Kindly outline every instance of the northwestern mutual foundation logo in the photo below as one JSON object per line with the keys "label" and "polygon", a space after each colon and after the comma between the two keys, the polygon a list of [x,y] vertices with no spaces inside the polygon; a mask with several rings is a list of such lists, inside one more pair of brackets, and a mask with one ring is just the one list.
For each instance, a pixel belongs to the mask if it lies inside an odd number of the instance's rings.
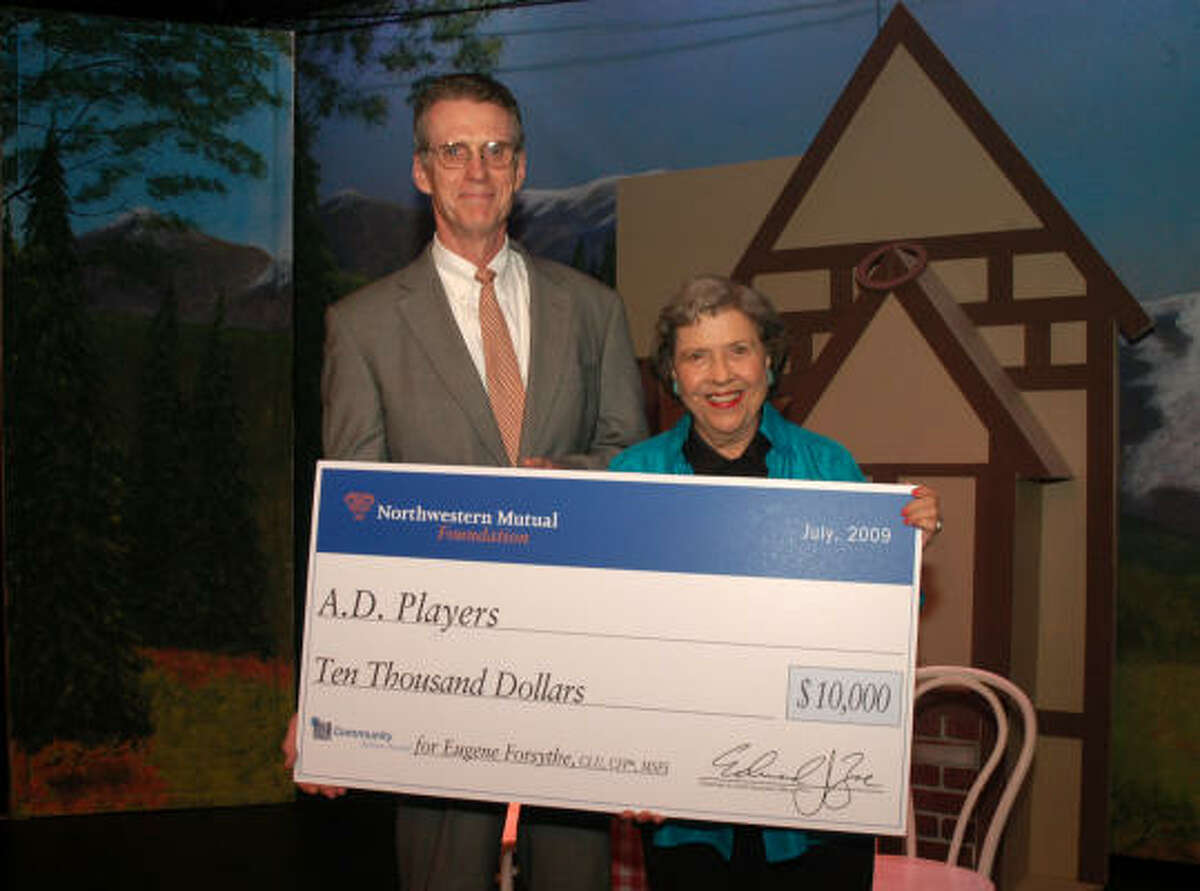
{"label": "northwestern mutual foundation logo", "polygon": [[353,491],[346,494],[343,500],[347,507],[353,515],[356,521],[363,521],[368,513],[375,503],[375,499],[374,495],[364,492]]}
{"label": "northwestern mutual foundation logo", "polygon": [[316,717],[312,717],[311,723],[314,739],[321,741],[329,741],[332,737],[332,721],[323,721]]}

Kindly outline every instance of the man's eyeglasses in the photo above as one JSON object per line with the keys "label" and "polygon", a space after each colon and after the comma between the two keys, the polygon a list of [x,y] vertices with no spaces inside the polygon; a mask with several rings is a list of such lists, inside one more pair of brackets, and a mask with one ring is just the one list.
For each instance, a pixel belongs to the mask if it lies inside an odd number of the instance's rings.
{"label": "man's eyeglasses", "polygon": [[443,167],[453,169],[466,167],[477,152],[484,165],[493,168],[504,168],[512,163],[517,150],[513,143],[502,141],[488,141],[475,148],[464,142],[455,142],[426,147],[424,151],[433,155]]}

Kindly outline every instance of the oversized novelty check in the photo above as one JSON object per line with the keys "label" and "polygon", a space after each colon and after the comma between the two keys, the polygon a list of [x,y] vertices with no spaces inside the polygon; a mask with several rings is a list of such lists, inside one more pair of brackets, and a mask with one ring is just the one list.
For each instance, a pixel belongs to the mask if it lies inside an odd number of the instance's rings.
{"label": "oversized novelty check", "polygon": [[616,812],[635,808],[683,818],[895,834],[905,831],[920,544],[915,531],[901,521],[910,486],[324,462],[318,468],[304,636],[296,780],[316,783]]}

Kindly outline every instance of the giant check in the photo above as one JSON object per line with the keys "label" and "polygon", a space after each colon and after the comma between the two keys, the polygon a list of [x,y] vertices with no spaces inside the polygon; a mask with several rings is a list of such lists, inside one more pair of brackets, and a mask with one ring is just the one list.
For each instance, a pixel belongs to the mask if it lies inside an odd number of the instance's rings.
{"label": "giant check", "polygon": [[608,811],[643,809],[685,818],[895,834],[905,831],[920,544],[916,531],[901,522],[908,486],[321,462],[318,471],[304,634],[297,781]]}

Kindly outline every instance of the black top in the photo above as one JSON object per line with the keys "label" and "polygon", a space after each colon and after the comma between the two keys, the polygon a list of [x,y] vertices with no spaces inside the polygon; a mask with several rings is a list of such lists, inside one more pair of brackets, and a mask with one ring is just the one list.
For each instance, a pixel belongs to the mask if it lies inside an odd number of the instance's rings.
{"label": "black top", "polygon": [[759,430],[742,455],[733,459],[728,459],[716,451],[700,437],[693,421],[686,440],[683,445],[683,455],[697,475],[768,477],[766,456],[772,447],[770,440]]}

